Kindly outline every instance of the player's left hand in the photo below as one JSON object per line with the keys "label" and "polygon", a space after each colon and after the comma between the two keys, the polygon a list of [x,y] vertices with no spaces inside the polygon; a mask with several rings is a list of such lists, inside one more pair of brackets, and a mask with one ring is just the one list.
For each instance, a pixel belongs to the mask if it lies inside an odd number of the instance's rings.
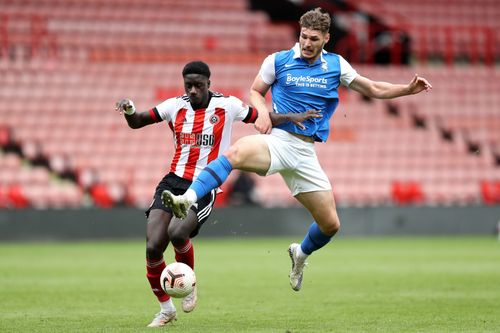
{"label": "player's left hand", "polygon": [[289,113],[290,121],[293,123],[302,130],[305,130],[306,128],[303,122],[309,119],[314,118],[321,118],[323,117],[320,110],[319,110],[312,109],[305,112],[295,113]]}
{"label": "player's left hand", "polygon": [[432,85],[424,78],[418,76],[418,74],[415,74],[415,75],[411,82],[409,83],[408,88],[410,94],[416,94],[421,92],[422,91],[429,91],[432,89]]}

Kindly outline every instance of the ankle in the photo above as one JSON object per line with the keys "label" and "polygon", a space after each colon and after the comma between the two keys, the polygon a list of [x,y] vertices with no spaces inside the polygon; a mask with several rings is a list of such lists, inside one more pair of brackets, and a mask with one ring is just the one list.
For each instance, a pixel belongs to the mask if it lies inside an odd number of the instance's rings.
{"label": "ankle", "polygon": [[168,313],[176,311],[175,307],[172,301],[172,299],[170,299],[164,302],[160,302],[160,306],[161,312]]}
{"label": "ankle", "polygon": [[184,194],[183,196],[191,203],[193,203],[197,201],[197,195],[195,191],[191,189],[188,189]]}
{"label": "ankle", "polygon": [[301,261],[305,261],[306,259],[309,255],[303,252],[301,245],[297,247],[296,256],[297,254],[297,259]]}

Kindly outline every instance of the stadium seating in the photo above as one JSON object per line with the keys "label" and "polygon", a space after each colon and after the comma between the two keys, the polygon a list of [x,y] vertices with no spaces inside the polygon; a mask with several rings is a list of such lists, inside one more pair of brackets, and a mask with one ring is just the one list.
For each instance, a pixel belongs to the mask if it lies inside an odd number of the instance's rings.
{"label": "stadium seating", "polygon": [[444,0],[438,1],[426,0],[417,2],[409,0],[363,0],[359,1],[348,1],[354,6],[378,18],[396,32],[393,37],[397,37],[397,31],[402,30],[408,32],[413,44],[413,55],[422,62],[437,58],[450,64],[456,61],[466,61],[474,63],[486,63],[491,65],[500,58],[500,51],[499,47],[500,35],[499,29],[500,23],[500,8],[495,0],[481,0],[472,2],[465,0]]}
{"label": "stadium seating", "polygon": [[55,208],[70,207],[81,207],[83,204],[83,194],[81,188],[74,183],[52,179],[52,177],[47,169],[42,167],[33,167],[28,165],[24,165],[20,157],[11,153],[0,155],[0,168],[2,175],[0,182],[0,208],[24,208],[28,207],[43,208],[51,207]]}
{"label": "stadium seating", "polygon": [[[291,27],[271,24],[265,15],[247,11],[245,1],[193,0],[179,2],[154,0],[145,4],[137,0],[88,1],[36,0],[7,0],[0,3],[0,46],[0,98],[5,107],[0,109],[0,124],[13,129],[24,150],[40,145],[41,153],[48,158],[49,168],[34,167],[28,158],[9,153],[0,156],[1,183],[0,207],[55,207],[88,205],[90,197],[95,205],[106,207],[121,204],[145,207],[150,203],[154,188],[168,168],[173,152],[170,130],[164,122],[138,131],[129,129],[124,120],[114,109],[115,102],[124,97],[132,98],[140,110],[148,109],[166,98],[183,93],[181,71],[185,61],[197,58],[208,61],[212,71],[212,89],[248,100],[248,90],[266,53],[292,46],[295,39]],[[318,155],[333,185],[339,205],[422,204],[441,205],[487,203],[497,203],[500,172],[494,153],[500,150],[500,121],[498,116],[500,72],[498,68],[477,65],[436,67],[422,66],[411,67],[354,65],[360,74],[378,80],[406,83],[417,73],[429,79],[435,88],[431,93],[390,101],[369,101],[352,92],[341,90],[341,104],[331,121],[332,131],[329,142],[317,144]],[[262,204],[268,206],[288,206],[297,204],[278,175],[263,178],[252,174],[257,183],[256,190]],[[235,124],[233,139],[256,132],[251,125]],[[61,180],[61,174],[68,168],[76,173],[76,182]],[[191,9],[196,6],[204,10],[194,17]]]}

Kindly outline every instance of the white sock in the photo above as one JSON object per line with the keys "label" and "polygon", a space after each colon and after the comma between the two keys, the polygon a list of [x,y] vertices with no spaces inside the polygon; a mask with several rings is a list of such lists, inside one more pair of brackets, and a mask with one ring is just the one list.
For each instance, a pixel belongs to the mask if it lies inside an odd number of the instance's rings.
{"label": "white sock", "polygon": [[184,194],[185,198],[186,198],[190,201],[188,202],[194,203],[198,200],[197,195],[195,191],[191,189],[188,189]]}
{"label": "white sock", "polygon": [[300,245],[299,246],[297,249],[297,255],[298,259],[303,261],[304,260],[305,260],[309,255],[303,252]]}
{"label": "white sock", "polygon": [[161,313],[162,312],[164,312],[169,313],[176,310],[174,305],[172,301],[172,299],[168,299],[170,300],[164,302],[160,302]]}

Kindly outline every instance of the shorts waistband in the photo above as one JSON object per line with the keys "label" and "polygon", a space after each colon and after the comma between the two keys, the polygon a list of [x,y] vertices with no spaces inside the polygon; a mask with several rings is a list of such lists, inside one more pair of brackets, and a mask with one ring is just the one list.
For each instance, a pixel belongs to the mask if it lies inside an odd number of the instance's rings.
{"label": "shorts waistband", "polygon": [[290,134],[306,142],[313,143],[315,142],[314,138],[310,136],[307,136],[296,133],[289,132],[289,134]]}

